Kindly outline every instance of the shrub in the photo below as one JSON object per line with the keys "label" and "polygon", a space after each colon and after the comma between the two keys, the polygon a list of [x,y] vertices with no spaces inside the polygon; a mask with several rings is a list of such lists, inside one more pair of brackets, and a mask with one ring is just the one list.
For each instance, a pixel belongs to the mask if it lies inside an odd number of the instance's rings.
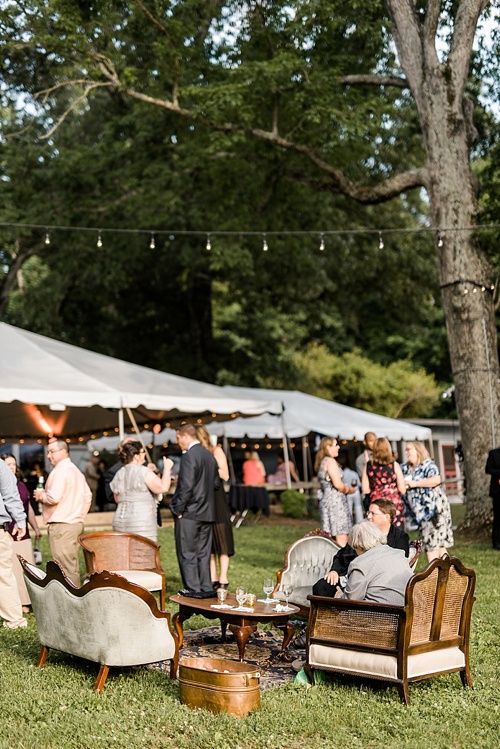
{"label": "shrub", "polygon": [[287,490],[282,493],[281,498],[283,513],[285,516],[297,519],[303,518],[306,514],[307,508],[307,499],[306,495],[297,490]]}

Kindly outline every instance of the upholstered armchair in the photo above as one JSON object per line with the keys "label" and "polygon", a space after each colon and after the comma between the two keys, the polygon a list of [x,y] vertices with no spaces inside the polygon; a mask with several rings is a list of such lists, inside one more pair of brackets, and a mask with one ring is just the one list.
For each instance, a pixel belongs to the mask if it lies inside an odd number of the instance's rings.
{"label": "upholstered armchair", "polygon": [[459,671],[464,686],[472,686],[469,661],[469,644],[471,612],[474,600],[475,572],[464,567],[458,558],[446,556],[431,562],[425,570],[413,576],[407,584],[404,607],[360,601],[310,596],[311,609],[308,623],[305,670],[311,682],[316,669],[372,679],[395,685],[403,702],[410,704],[408,683],[442,674]]}
{"label": "upholstered armchair", "polygon": [[277,584],[273,593],[273,598],[284,601],[285,597],[282,592],[283,584],[288,583],[293,586],[293,592],[289,600],[294,605],[299,607],[301,615],[306,618],[309,614],[310,603],[308,597],[312,592],[313,585],[330,570],[333,558],[340,548],[328,533],[318,529],[310,532],[290,546],[285,555],[284,566],[277,574]]}
{"label": "upholstered armchair", "polygon": [[114,531],[89,533],[80,536],[79,541],[83,549],[86,568],[86,578],[95,573],[105,571],[114,572],[124,577],[131,582],[141,586],[152,592],[160,592],[160,606],[164,611],[166,604],[166,586],[165,573],[161,565],[159,553],[160,546],[152,540],[136,534]]}
{"label": "upholstered armchair", "polygon": [[175,678],[177,670],[179,653],[178,636],[170,629],[170,613],[159,610],[153,595],[140,586],[131,583],[119,575],[106,572],[96,573],[80,588],[76,588],[64,575],[58,564],[52,561],[48,562],[46,573],[19,557],[30,597],[42,648],[36,665],[41,667],[45,664],[50,648],[99,663],[100,668],[94,688],[101,693],[110,668],[140,665],[159,661],[170,660],[170,677]]}

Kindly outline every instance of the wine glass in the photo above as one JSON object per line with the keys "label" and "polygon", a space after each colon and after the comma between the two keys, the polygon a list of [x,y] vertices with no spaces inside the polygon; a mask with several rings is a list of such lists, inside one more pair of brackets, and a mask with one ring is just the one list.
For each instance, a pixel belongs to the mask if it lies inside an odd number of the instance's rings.
{"label": "wine glass", "polygon": [[246,601],[247,597],[247,593],[246,589],[242,586],[238,586],[236,589],[235,594],[236,599],[239,605],[239,607],[242,607]]}
{"label": "wine glass", "polygon": [[293,586],[289,583],[285,583],[282,588],[282,591],[285,597],[286,605],[287,610],[289,608],[288,601],[288,600],[291,595],[293,591]]}
{"label": "wine glass", "polygon": [[273,580],[270,578],[265,578],[263,584],[263,590],[266,595],[266,599],[265,602],[266,604],[274,602],[271,600],[270,595],[273,591],[274,587]]}

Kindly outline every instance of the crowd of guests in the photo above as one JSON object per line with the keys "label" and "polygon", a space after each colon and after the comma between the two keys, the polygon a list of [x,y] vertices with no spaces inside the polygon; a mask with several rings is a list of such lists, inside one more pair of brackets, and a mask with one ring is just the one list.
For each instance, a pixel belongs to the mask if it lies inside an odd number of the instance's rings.
{"label": "crowd of guests", "polygon": [[[331,570],[314,585],[314,594],[400,604],[411,572],[408,562],[409,540],[404,523],[410,519],[415,523],[429,561],[443,554],[453,543],[450,507],[437,466],[421,441],[407,442],[405,463],[399,464],[387,439],[365,434],[365,449],[356,461],[356,473],[342,466],[338,459],[340,447],[335,438],[325,437],[320,442],[315,465],[320,486],[318,496],[322,528],[333,537],[340,549],[332,561]],[[229,559],[234,555],[233,529],[223,483],[230,478],[226,455],[202,425],[185,424],[177,430],[177,441],[182,453],[175,489],[170,507],[174,519],[176,551],[183,584],[180,594],[199,598],[212,597],[218,587],[228,588]],[[85,517],[96,500],[98,484],[92,488],[88,470],[84,475],[70,459],[67,442],[53,438],[47,447],[47,457],[53,469],[47,476],[39,464],[32,470],[32,480],[43,478],[44,487],[31,490],[34,501],[42,508],[42,519],[47,527],[51,554],[74,585],[79,586],[78,537],[83,533]],[[24,614],[30,603],[16,554],[34,563],[28,524],[37,540],[41,534],[26,482],[21,479],[15,457],[5,453],[0,461],[0,616],[9,627],[25,626]],[[97,483],[102,476],[104,490],[117,505],[112,524],[114,530],[136,533],[157,542],[158,502],[171,487],[173,460],[164,457],[161,472],[146,460],[145,446],[130,436],[119,445],[119,462],[105,473],[92,461]],[[243,465],[244,482],[258,486],[266,481],[266,473],[257,453],[249,452]],[[274,478],[278,484],[286,481],[286,469],[281,458]],[[497,486],[496,465],[488,466]]]}

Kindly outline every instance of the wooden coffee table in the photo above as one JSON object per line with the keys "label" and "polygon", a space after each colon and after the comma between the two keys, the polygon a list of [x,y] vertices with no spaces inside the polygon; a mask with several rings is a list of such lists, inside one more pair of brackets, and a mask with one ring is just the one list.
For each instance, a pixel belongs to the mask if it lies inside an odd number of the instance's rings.
{"label": "wooden coffee table", "polygon": [[[240,661],[244,661],[244,653],[246,644],[251,634],[256,631],[258,623],[271,623],[276,627],[283,630],[284,634],[282,646],[282,650],[286,649],[295,631],[295,626],[289,622],[289,617],[300,612],[298,608],[290,605],[287,612],[277,612],[273,610],[280,602],[275,600],[270,604],[256,603],[252,612],[238,611],[231,609],[221,609],[211,608],[212,603],[217,605],[217,598],[198,599],[180,595],[170,596],[171,601],[179,605],[179,610],[173,617],[172,621],[179,638],[179,648],[183,643],[183,623],[194,614],[200,614],[209,619],[219,619],[221,623],[221,642],[226,642],[226,631],[228,626],[233,633],[238,645]],[[238,606],[234,595],[229,593],[225,603],[234,607]]]}

